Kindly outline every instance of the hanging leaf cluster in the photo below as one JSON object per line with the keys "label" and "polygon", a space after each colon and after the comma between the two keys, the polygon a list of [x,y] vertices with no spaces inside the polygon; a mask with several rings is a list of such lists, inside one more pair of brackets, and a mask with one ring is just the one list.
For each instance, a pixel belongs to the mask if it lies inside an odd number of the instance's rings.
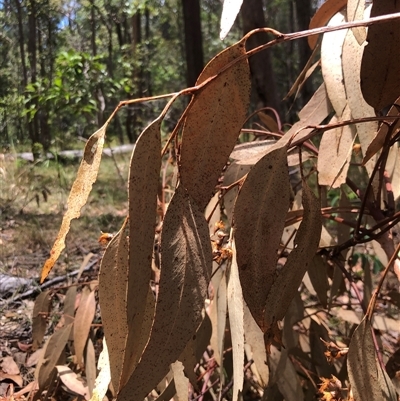
{"label": "hanging leaf cluster", "polygon": [[[392,256],[396,254],[392,228],[400,221],[400,213],[395,204],[400,195],[399,129],[400,85],[393,65],[400,37],[397,21],[371,25],[368,29],[357,20],[397,11],[397,7],[374,2],[372,9],[359,1],[340,2],[328,0],[313,17],[310,28],[325,32],[320,42],[308,32],[310,47],[319,49],[320,61],[302,74],[296,85],[300,85],[321,65],[323,83],[300,112],[298,121],[285,133],[279,119],[262,110],[251,114],[258,123],[248,128],[251,83],[246,40],[250,34],[212,59],[200,75],[195,86],[173,95],[161,115],[144,130],[137,141],[131,158],[128,182],[129,210],[123,225],[109,243],[102,258],[98,286],[98,294],[105,337],[100,372],[93,390],[93,399],[102,399],[109,387],[118,401],[153,399],[188,399],[188,387],[198,390],[194,369],[209,344],[219,369],[220,397],[224,387],[224,353],[226,342],[231,342],[233,378],[231,398],[237,401],[243,392],[244,362],[251,361],[259,395],[269,400],[276,391],[287,401],[307,399],[300,381],[299,366],[324,379],[319,391],[325,399],[344,400],[341,382],[345,377],[337,365],[328,362],[348,355],[347,367],[350,386],[347,399],[395,400],[395,389],[380,360],[370,319],[364,319],[354,332],[348,347],[333,344],[319,312],[300,298],[298,288],[306,288],[328,315],[337,299],[354,286],[346,251],[369,241],[388,266],[385,276],[392,265],[400,280],[400,266]],[[92,287],[84,287],[78,309],[73,320],[74,310],[67,312],[63,327],[48,339],[47,348],[53,351],[37,369],[39,387],[43,389],[73,332],[76,361],[83,366],[87,360],[89,327],[94,315],[95,295]],[[43,268],[42,281],[46,278],[63,248],[71,219],[78,217],[97,175],[106,129],[109,122],[90,138],[68,202],[69,207],[50,257]],[[190,100],[174,130],[163,144],[161,132],[163,119],[177,98],[190,95]],[[35,347],[39,346],[45,331],[40,315],[49,308],[49,300],[45,292],[37,301],[34,315]],[[372,292],[372,282],[365,271],[362,305],[374,309],[376,298],[366,296]],[[265,48],[299,38],[298,34],[280,34],[274,31],[275,37]],[[337,187],[339,192],[338,206],[327,206],[327,198]],[[252,136],[253,142],[239,145],[242,131]],[[294,330],[294,325],[300,325],[303,331]],[[303,365],[295,365],[300,355]],[[58,368],[60,377],[66,373]]]}

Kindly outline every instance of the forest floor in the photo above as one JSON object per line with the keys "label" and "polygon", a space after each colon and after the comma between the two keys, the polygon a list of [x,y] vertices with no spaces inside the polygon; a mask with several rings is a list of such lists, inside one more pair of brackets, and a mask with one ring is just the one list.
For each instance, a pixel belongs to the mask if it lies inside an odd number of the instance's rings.
{"label": "forest floor", "polygon": [[[69,191],[76,175],[79,164],[72,161],[63,165],[49,160],[35,164],[27,161],[0,155],[0,396],[1,400],[12,385],[19,389],[24,384],[31,382],[34,366],[26,367],[26,361],[31,353],[29,345],[32,340],[32,314],[37,293],[29,297],[21,296],[28,290],[37,289],[42,267],[48,256],[58,232],[66,208]],[[89,254],[91,269],[82,276],[81,280],[89,280],[97,277],[99,262],[103,249],[98,240],[102,232],[112,233],[118,231],[127,212],[127,190],[126,186],[130,154],[115,154],[113,159],[104,155],[97,181],[79,219],[73,221],[66,243],[66,247],[51,273],[49,278],[64,277],[62,285],[66,286],[71,283],[71,279],[67,280],[67,274],[78,270]],[[18,372],[15,365],[6,362],[10,355],[18,365]],[[12,280],[18,278],[22,284],[17,288]]]}

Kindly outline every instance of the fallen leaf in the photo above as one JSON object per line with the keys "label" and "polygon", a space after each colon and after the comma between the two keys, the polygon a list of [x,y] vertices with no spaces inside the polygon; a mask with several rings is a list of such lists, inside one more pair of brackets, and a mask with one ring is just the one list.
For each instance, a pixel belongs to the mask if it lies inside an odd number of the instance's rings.
{"label": "fallen leaf", "polygon": [[7,356],[2,358],[1,367],[3,373],[11,375],[19,375],[20,373],[18,366],[14,360],[13,357],[9,356]]}
{"label": "fallen leaf", "polygon": [[90,399],[88,387],[83,384],[78,378],[76,374],[69,368],[65,366],[56,366],[59,376],[62,382],[73,394],[77,394],[83,396],[86,400]]}

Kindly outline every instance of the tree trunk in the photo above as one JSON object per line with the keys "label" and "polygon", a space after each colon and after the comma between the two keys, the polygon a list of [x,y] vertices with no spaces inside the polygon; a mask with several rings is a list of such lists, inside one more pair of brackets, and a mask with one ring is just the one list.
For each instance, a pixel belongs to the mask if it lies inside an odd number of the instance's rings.
{"label": "tree trunk", "polygon": [[197,79],[203,68],[204,64],[202,40],[200,6],[199,0],[182,0],[182,4],[184,24],[186,57],[187,71],[187,83],[188,87],[194,86]]}
{"label": "tree trunk", "polygon": [[[36,84],[37,80],[37,18],[36,5],[35,0],[30,0],[28,4],[28,48],[28,56],[30,67],[31,84]],[[40,143],[39,126],[39,122],[37,110],[38,110],[38,101],[35,99],[30,102],[34,107],[35,111],[36,111],[33,117],[29,122],[30,127],[29,132],[31,136],[32,148],[38,149],[36,143]],[[36,152],[33,150],[34,156],[37,156]]]}
{"label": "tree trunk", "polygon": [[[253,87],[252,99],[257,103],[257,107],[263,107],[268,106],[280,111],[280,103],[278,99],[274,72],[273,71],[270,52],[267,50],[250,57],[249,62],[252,75]],[[245,0],[242,5],[241,13],[243,24],[243,33],[245,34],[254,29],[266,26],[262,0]],[[247,41],[247,49],[249,50],[268,42],[268,34],[259,33],[250,37]]]}

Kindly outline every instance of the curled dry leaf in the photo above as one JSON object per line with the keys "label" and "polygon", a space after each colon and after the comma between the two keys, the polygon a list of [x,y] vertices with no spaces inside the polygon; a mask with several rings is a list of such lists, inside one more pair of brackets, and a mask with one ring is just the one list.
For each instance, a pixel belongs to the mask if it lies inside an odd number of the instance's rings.
{"label": "curled dry leaf", "polygon": [[127,301],[126,299],[128,268],[128,238],[127,219],[121,229],[113,238],[110,242],[104,253],[101,264],[99,276],[99,294],[101,313],[105,336],[109,350],[112,382],[115,389],[118,389],[121,375],[125,345],[128,330],[126,306]]}
{"label": "curled dry leaf", "polygon": [[125,386],[120,391],[118,397],[120,401],[135,399],[143,399],[157,384],[169,370],[169,365],[177,359],[202,321],[202,312],[204,307],[212,264],[212,253],[207,222],[197,205],[183,187],[179,185],[170,203],[165,216],[161,241],[161,271],[158,295],[153,325],[147,345],[135,370]]}
{"label": "curled dry leaf", "polygon": [[[312,18],[310,22],[309,29],[312,29],[324,26],[331,18],[346,6],[348,0],[326,0],[321,6],[316,13]],[[308,36],[308,42],[311,49],[314,49],[318,41],[318,35]]]}
{"label": "curled dry leaf", "polygon": [[46,261],[42,269],[40,283],[44,281],[53,267],[65,246],[65,239],[69,231],[71,220],[79,217],[81,209],[86,203],[92,188],[93,184],[96,180],[100,164],[105,138],[105,134],[108,123],[106,123],[87,140],[82,161],[78,170],[77,176],[72,186],[68,199],[67,206],[67,210],[63,218],[60,229],[54,244],[50,252],[50,256]]}
{"label": "curled dry leaf", "polygon": [[377,361],[371,333],[371,322],[365,317],[353,333],[349,347],[347,365],[351,387],[355,399],[366,401],[397,401],[396,392],[390,378]]}
{"label": "curled dry leaf", "polygon": [[243,385],[244,373],[243,369],[244,353],[244,310],[242,290],[239,277],[238,266],[236,259],[236,254],[235,241],[232,241],[232,262],[230,268],[227,287],[227,303],[228,309],[230,330],[232,343],[233,373],[233,391],[232,400],[237,401],[239,394],[243,389]]}
{"label": "curled dry leaf", "polygon": [[[124,386],[131,375],[139,359],[149,335],[152,319],[144,319],[144,315],[149,312],[145,307],[150,306],[150,314],[154,312],[154,301],[152,293],[148,303],[148,298],[150,289],[149,284],[151,277],[151,269],[155,229],[157,205],[157,195],[161,162],[161,142],[160,133],[161,119],[157,119],[144,130],[137,141],[131,159],[128,185],[129,197],[129,264],[127,290],[126,296],[127,300],[126,306],[128,330],[126,340],[120,386]],[[139,341],[139,337],[145,340]]]}
{"label": "curled dry leaf", "polygon": [[32,319],[32,341],[33,339],[32,347],[32,351],[37,350],[41,344],[46,331],[48,315],[50,311],[51,305],[51,299],[49,291],[44,291],[37,297],[34,305]]}
{"label": "curled dry leaf", "polygon": [[[400,23],[394,21],[387,21],[383,24],[374,24],[368,28],[367,40],[367,44],[364,49],[361,66],[361,89],[366,102],[372,106],[377,111],[392,104],[399,97],[400,91],[400,75],[398,72],[398,60],[400,60]],[[373,2],[370,16],[372,17],[399,12],[400,10],[400,2],[389,0],[381,0]]]}
{"label": "curled dry leaf", "polygon": [[263,324],[263,330],[266,334],[265,338],[267,342],[274,337],[278,329],[277,322],[283,319],[289,306],[301,283],[302,279],[310,264],[318,248],[322,226],[322,221],[320,209],[320,203],[306,183],[303,181],[303,195],[302,200],[304,211],[303,219],[301,223],[294,242],[295,246],[294,250],[290,253],[284,266],[274,280],[270,288],[265,304]]}
{"label": "curled dry leaf", "polygon": [[77,363],[82,366],[83,360],[84,349],[88,338],[91,325],[94,318],[96,306],[95,293],[94,291],[90,291],[90,287],[84,286],[82,292],[82,294],[79,306],[77,310],[73,329],[74,333],[74,342],[75,352]]}
{"label": "curled dry leaf", "polygon": [[277,255],[287,212],[289,208],[290,194],[290,188],[287,161],[286,146],[275,150],[263,157],[253,168],[248,175],[240,191],[235,204],[234,216],[235,238],[239,275],[245,301],[258,325],[265,331],[264,320],[265,305],[269,291],[275,278],[276,270]]}
{"label": "curled dry leaf", "polygon": [[[249,66],[247,59],[243,59],[222,73],[213,81],[195,94],[188,107],[188,113],[183,127],[181,156],[180,165],[181,182],[203,211],[212,196],[213,190],[233,148],[245,120],[249,103],[251,82]],[[237,58],[245,54],[245,42],[239,42],[219,54],[208,63],[201,74],[197,82],[199,84],[219,73],[221,69]]]}

